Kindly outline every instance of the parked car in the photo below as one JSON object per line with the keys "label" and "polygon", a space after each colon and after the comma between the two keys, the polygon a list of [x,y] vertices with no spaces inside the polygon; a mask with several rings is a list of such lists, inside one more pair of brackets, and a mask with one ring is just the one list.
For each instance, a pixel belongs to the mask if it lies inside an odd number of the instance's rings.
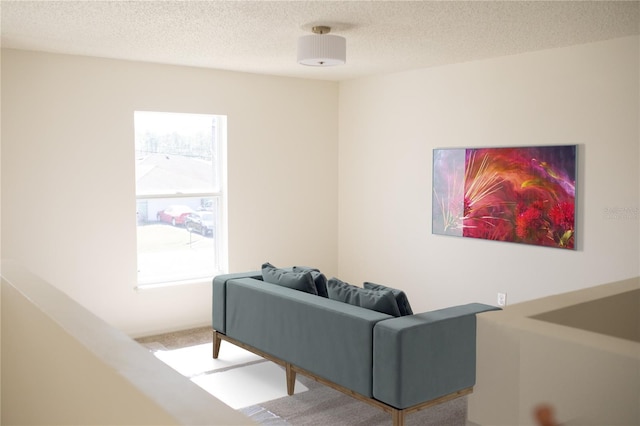
{"label": "parked car", "polygon": [[162,222],[170,223],[175,226],[180,225],[184,225],[187,217],[191,214],[195,212],[191,207],[184,205],[172,205],[161,211],[157,212],[157,221]]}
{"label": "parked car", "polygon": [[214,228],[214,220],[213,213],[209,211],[200,211],[189,214],[185,220],[185,225],[186,229],[190,232],[198,232],[205,236],[209,234],[213,236]]}

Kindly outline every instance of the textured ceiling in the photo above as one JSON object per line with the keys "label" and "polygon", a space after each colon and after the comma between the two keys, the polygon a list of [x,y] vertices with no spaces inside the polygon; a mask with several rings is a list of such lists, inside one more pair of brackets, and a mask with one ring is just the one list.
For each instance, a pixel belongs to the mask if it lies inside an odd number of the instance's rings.
{"label": "textured ceiling", "polygon": [[[2,47],[194,66],[266,74],[330,80],[342,80],[370,75],[449,64],[615,38],[640,33],[639,1],[338,1],[16,1],[2,0],[0,4]],[[307,34],[314,24],[331,25],[334,33],[347,38],[347,65],[328,68],[305,67],[296,63],[296,41],[299,36]]]}

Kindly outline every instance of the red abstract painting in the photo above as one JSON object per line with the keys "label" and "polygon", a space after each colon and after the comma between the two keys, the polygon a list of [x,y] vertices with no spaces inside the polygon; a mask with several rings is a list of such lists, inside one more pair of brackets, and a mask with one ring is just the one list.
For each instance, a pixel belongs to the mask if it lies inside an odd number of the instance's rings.
{"label": "red abstract painting", "polygon": [[433,233],[563,248],[575,250],[575,190],[577,145],[501,148],[434,149],[433,166],[432,225]]}

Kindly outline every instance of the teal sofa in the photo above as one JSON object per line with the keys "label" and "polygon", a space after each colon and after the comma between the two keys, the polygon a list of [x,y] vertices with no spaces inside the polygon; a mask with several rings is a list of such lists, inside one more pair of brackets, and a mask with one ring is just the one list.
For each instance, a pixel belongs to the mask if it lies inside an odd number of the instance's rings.
{"label": "teal sofa", "polygon": [[214,332],[214,359],[218,356],[221,341],[225,340],[252,351],[285,367],[288,393],[293,394],[296,373],[303,374],[384,410],[392,415],[394,426],[403,426],[405,414],[470,393],[475,383],[476,353],[476,314],[499,308],[475,303],[428,312],[398,317],[263,281],[261,271],[217,276],[213,281],[212,298],[212,325]]}

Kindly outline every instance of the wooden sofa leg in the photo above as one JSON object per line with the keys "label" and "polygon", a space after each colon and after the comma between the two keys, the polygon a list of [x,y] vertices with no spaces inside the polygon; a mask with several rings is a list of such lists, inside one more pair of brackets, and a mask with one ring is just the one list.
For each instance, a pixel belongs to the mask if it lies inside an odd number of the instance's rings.
{"label": "wooden sofa leg", "polygon": [[218,358],[221,343],[221,339],[219,336],[218,332],[214,330],[213,333],[213,358],[216,359]]}
{"label": "wooden sofa leg", "polygon": [[392,413],[392,422],[393,426],[404,426],[404,411],[395,409]]}
{"label": "wooden sofa leg", "polygon": [[286,372],[287,392],[289,396],[294,395],[295,389],[296,373],[293,369],[291,364],[287,363],[286,364]]}

